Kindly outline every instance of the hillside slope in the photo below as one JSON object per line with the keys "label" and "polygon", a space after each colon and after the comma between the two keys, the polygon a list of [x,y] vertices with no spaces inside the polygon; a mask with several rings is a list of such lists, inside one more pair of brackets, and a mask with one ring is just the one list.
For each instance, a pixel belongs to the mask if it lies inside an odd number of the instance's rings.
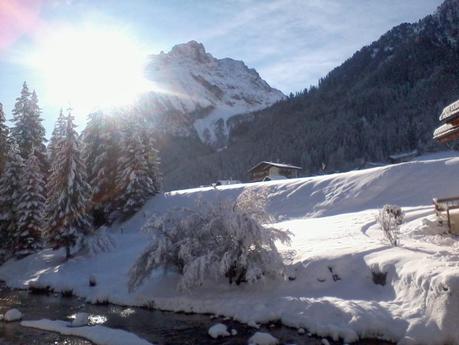
{"label": "hillside slope", "polygon": [[[0,278],[13,287],[24,288],[32,284],[36,287],[49,287],[57,291],[71,291],[91,302],[104,301],[125,305],[154,306],[161,309],[225,315],[249,324],[279,320],[287,326],[307,328],[311,333],[351,342],[361,337],[380,337],[406,344],[430,345],[459,344],[456,321],[459,317],[459,243],[456,237],[444,234],[446,229],[436,225],[431,204],[431,197],[456,195],[459,191],[459,156],[454,151],[421,157],[418,161],[358,171],[300,179],[177,191],[154,197],[130,220],[105,230],[113,240],[114,248],[108,251],[76,257],[63,263],[64,251],[46,250],[18,261],[12,260],[0,267]],[[228,286],[226,282],[215,282],[188,293],[179,293],[176,289],[177,273],[158,270],[137,290],[130,294],[127,288],[128,273],[132,264],[148,243],[148,235],[139,231],[151,214],[161,214],[175,207],[197,207],[199,199],[210,203],[220,199],[231,200],[247,190],[269,194],[267,209],[277,220],[274,226],[292,231],[292,247],[279,247],[291,260],[290,270],[293,281],[268,281],[250,286]],[[387,246],[375,221],[376,209],[386,203],[398,203],[404,207],[406,221],[401,230],[401,247]],[[386,277],[383,286],[374,282],[375,273]],[[87,286],[90,274],[97,278],[97,287]]]}

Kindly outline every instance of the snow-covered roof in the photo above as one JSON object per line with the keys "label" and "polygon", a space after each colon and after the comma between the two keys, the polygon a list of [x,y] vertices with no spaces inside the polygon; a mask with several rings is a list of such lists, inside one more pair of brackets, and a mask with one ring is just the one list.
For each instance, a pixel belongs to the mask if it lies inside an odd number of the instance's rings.
{"label": "snow-covered roof", "polygon": [[441,127],[436,128],[433,134],[433,139],[438,141],[444,143],[457,139],[459,136],[459,126],[456,126],[450,123],[446,123],[440,126]]}
{"label": "snow-covered roof", "polygon": [[440,122],[446,122],[452,120],[457,117],[459,116],[459,100],[457,100],[444,108],[439,118]]}
{"label": "snow-covered roof", "polygon": [[296,166],[292,165],[283,163],[278,163],[266,161],[261,161],[250,169],[248,171],[250,172],[254,170],[262,165],[268,165],[280,168],[293,169],[300,170],[303,168]]}
{"label": "snow-covered roof", "polygon": [[416,156],[418,154],[418,150],[413,150],[413,151],[396,154],[390,155],[389,158],[395,160],[396,160],[409,157]]}

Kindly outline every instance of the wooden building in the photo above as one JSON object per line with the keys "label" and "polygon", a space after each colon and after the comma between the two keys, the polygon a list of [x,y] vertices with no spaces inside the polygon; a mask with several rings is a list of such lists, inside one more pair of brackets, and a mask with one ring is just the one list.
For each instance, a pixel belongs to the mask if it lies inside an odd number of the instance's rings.
{"label": "wooden building", "polygon": [[263,161],[253,167],[248,171],[250,179],[253,182],[269,180],[273,180],[281,178],[294,178],[298,177],[298,172],[303,168],[296,166],[282,163],[278,163]]}
{"label": "wooden building", "polygon": [[437,141],[441,143],[448,143],[454,140],[459,139],[459,100],[444,108],[439,118],[441,125],[434,131],[433,138]]}
{"label": "wooden building", "polygon": [[[459,100],[444,108],[439,118],[441,125],[434,131],[433,136],[434,140],[444,144],[447,144],[459,139]],[[433,200],[435,211],[440,224],[446,223],[450,232],[459,236],[459,196],[454,197],[440,198],[434,198]]]}

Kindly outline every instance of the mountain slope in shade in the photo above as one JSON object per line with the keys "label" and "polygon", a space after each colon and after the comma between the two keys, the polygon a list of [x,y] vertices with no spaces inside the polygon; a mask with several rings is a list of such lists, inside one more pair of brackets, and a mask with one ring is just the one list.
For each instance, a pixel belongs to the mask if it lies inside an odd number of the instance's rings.
{"label": "mountain slope in shade", "polygon": [[218,146],[224,144],[228,133],[227,120],[233,116],[239,114],[247,113],[265,108],[286,97],[281,91],[271,88],[254,69],[250,69],[241,61],[237,61],[229,58],[217,59],[207,52],[202,44],[195,41],[191,41],[187,43],[174,46],[170,52],[151,55],[146,70],[147,78],[154,84],[154,90],[144,96],[143,101],[151,109],[160,114],[157,126],[165,132],[181,136],[188,136],[196,133],[203,142]]}
{"label": "mountain slope in shade", "polygon": [[[232,126],[228,148],[215,160],[229,163],[227,174],[238,179],[246,178],[246,169],[261,160],[277,160],[301,166],[305,175],[342,171],[363,167],[369,162],[385,162],[390,155],[417,150],[421,152],[437,150],[442,147],[432,141],[432,132],[438,125],[438,117],[443,107],[459,98],[459,0],[445,0],[435,13],[412,24],[405,23],[393,28],[376,41],[361,49],[319,81],[319,85],[273,105],[252,115],[253,121]],[[237,160],[239,165],[230,165]]]}

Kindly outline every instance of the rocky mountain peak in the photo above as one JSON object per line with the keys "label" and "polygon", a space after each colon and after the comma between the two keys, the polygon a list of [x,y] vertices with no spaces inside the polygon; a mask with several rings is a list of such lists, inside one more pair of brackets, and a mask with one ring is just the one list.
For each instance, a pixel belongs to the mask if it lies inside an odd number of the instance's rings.
{"label": "rocky mountain peak", "polygon": [[271,87],[260,76],[257,71],[246,66],[244,62],[229,58],[217,59],[207,52],[203,44],[195,41],[176,45],[167,53],[162,52],[157,55],[151,55],[146,72],[147,77],[157,86],[157,90],[152,91],[148,94],[147,101],[149,107],[167,115],[162,116],[162,123],[158,126],[165,130],[184,135],[191,135],[194,131],[203,142],[223,146],[228,134],[228,121],[232,116],[248,113],[265,108],[285,97],[282,92]]}
{"label": "rocky mountain peak", "polygon": [[214,58],[209,54],[207,53],[203,44],[193,40],[186,43],[176,45],[173,47],[168,55],[172,57],[187,59],[193,60],[202,63],[209,62]]}

